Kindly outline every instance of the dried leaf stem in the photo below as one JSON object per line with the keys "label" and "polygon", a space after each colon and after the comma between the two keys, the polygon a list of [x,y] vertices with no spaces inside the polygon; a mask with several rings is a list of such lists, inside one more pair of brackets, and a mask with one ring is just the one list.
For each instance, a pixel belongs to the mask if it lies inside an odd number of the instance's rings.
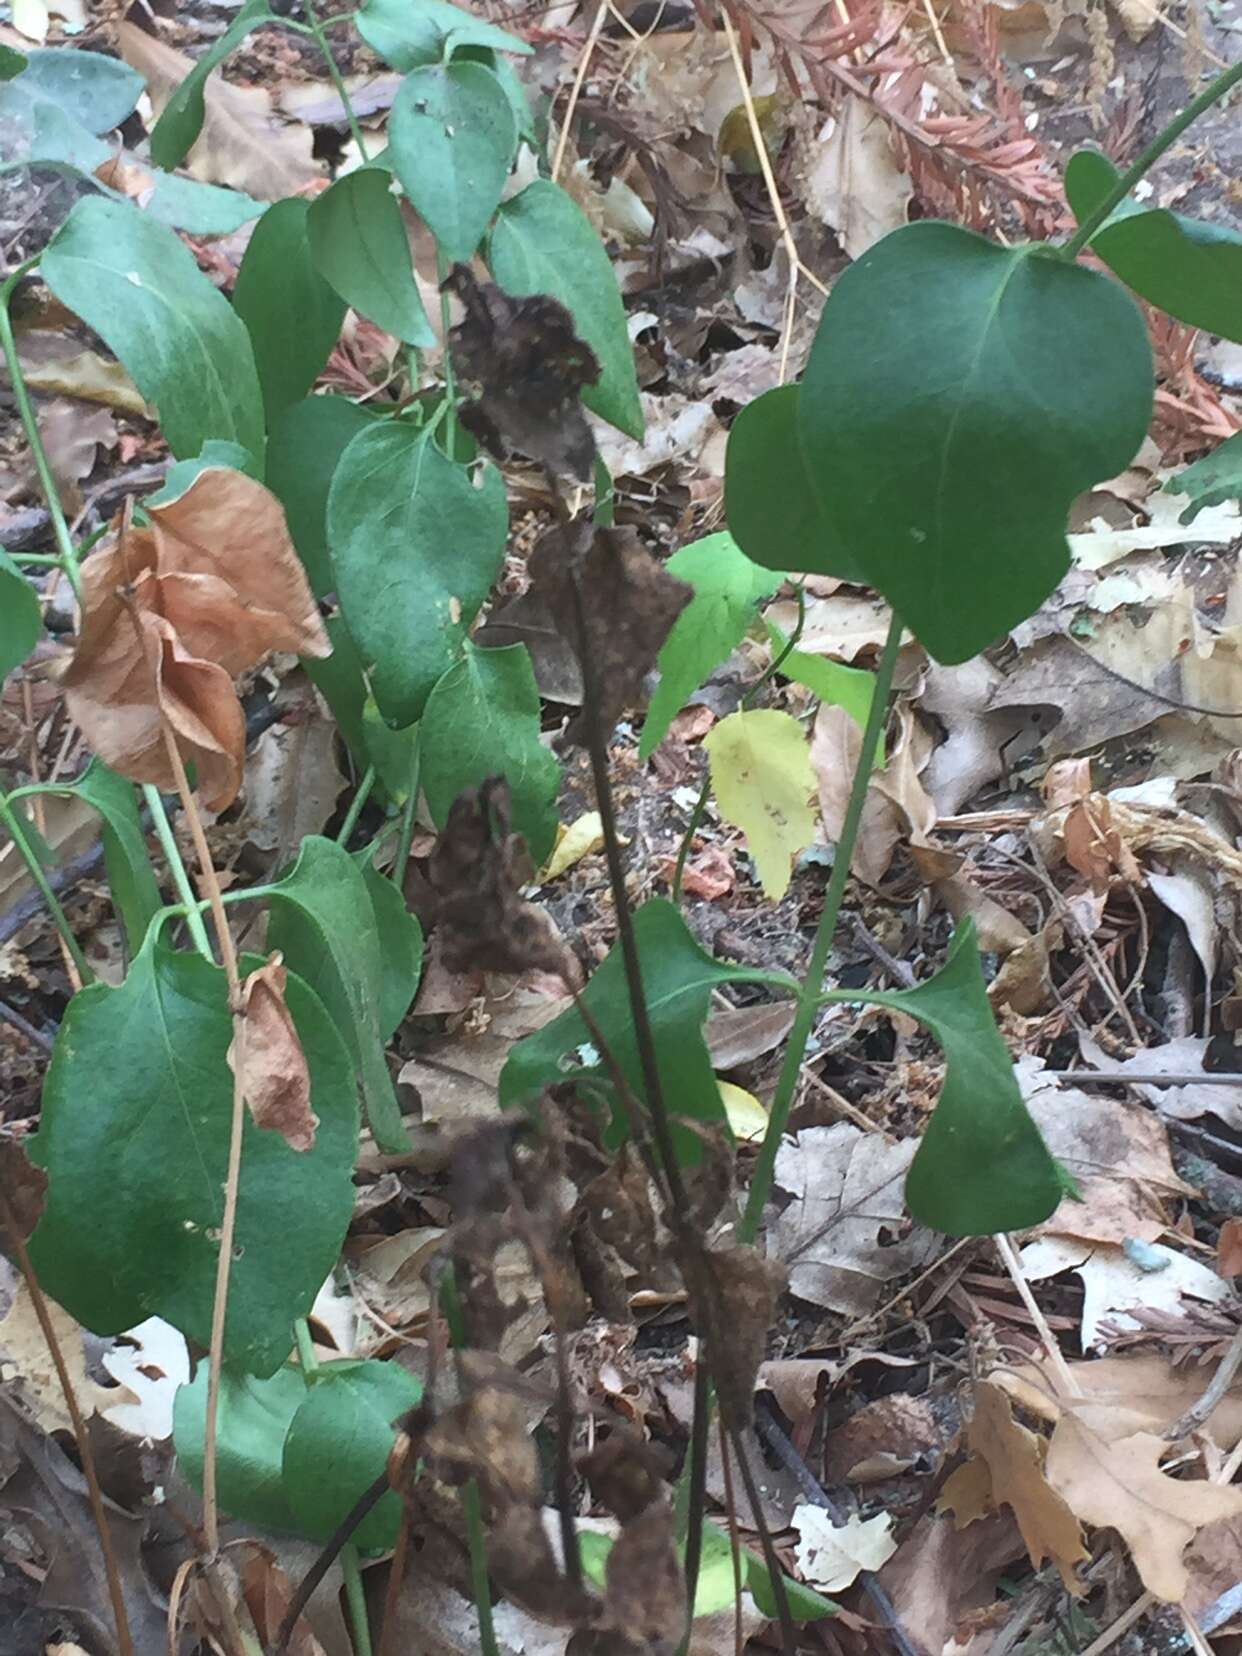
{"label": "dried leaf stem", "polygon": [[72,1425],[74,1436],[87,1486],[92,1515],[98,1533],[111,1606],[116,1629],[119,1656],[135,1656],[118,1564],[108,1523],[93,1453],[86,1427],[48,1308],[7,1190],[0,1184],[0,1219],[9,1234],[21,1273],[58,1378]]}

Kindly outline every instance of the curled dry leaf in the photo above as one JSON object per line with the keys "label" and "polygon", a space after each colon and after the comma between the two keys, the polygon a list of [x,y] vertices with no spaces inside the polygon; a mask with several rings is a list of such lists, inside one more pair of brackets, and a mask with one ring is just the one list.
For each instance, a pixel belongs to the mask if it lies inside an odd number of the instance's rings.
{"label": "curled dry leaf", "polygon": [[[294,1151],[304,1152],[313,1148],[318,1120],[310,1108],[310,1073],[301,1042],[285,999],[287,973],[279,953],[274,952],[263,966],[250,973],[242,985],[242,1020],[241,1081],[247,1103],[257,1127],[278,1132]],[[228,1049],[227,1060],[235,1074],[238,1061],[236,1036]]]}
{"label": "curled dry leaf", "polygon": [[[47,1181],[47,1173],[31,1164],[18,1140],[6,1133],[0,1135],[0,1187],[6,1200],[8,1214],[20,1232],[22,1242],[28,1241],[42,1214]],[[8,1250],[14,1246],[4,1218],[0,1218],[0,1248]]]}
{"label": "curled dry leaf", "polygon": [[444,964],[455,973],[475,968],[508,974],[537,968],[573,979],[575,964],[549,915],[519,897],[519,886],[533,874],[523,838],[510,832],[510,796],[507,781],[493,776],[478,787],[464,790],[454,801],[426,872],[434,898],[432,917]]}
{"label": "curled dry leaf", "polygon": [[502,1508],[511,1504],[532,1505],[538,1501],[541,1487],[537,1450],[529,1434],[528,1407],[522,1393],[520,1377],[513,1375],[513,1384],[491,1383],[475,1386],[464,1400],[447,1411],[429,1429],[424,1440],[425,1453],[445,1482],[462,1483],[474,1477],[489,1500]]}
{"label": "curled dry leaf", "polygon": [[767,1338],[774,1319],[778,1297],[788,1284],[788,1271],[781,1261],[765,1257],[755,1247],[737,1246],[688,1251],[682,1264],[698,1324],[706,1337],[712,1378],[719,1398],[722,1421],[731,1430],[742,1431],[752,1425],[756,1376],[766,1354]]}
{"label": "curled dry leaf", "polygon": [[275,648],[319,657],[331,648],[276,498],[259,483],[229,468],[207,468],[179,498],[149,508],[150,530],[123,526],[115,542],[90,558],[83,569],[83,619],[77,648],[64,678],[70,711],[96,752],[112,768],[133,780],[172,789],[177,783],[163,740],[168,727],[184,760],[195,765],[198,785],[209,808],[222,811],[236,797],[241,781],[245,738],[244,717],[231,680]]}
{"label": "curled dry leaf", "polygon": [[684,1629],[686,1609],[685,1580],[675,1546],[673,1512],[663,1495],[624,1525],[607,1558],[604,1614],[613,1625],[630,1636],[651,1642],[642,1649],[663,1640],[678,1641]]}
{"label": "curled dry leaf", "polygon": [[[530,557],[532,586],[547,605],[562,633],[590,665],[595,691],[595,714],[605,735],[611,731],[625,709],[639,701],[642,684],[678,616],[694,595],[691,587],[670,574],[631,530],[597,529],[588,522],[559,526],[544,536]],[[568,727],[567,738],[574,743],[586,744],[586,711]],[[579,597],[586,636],[580,636]]]}

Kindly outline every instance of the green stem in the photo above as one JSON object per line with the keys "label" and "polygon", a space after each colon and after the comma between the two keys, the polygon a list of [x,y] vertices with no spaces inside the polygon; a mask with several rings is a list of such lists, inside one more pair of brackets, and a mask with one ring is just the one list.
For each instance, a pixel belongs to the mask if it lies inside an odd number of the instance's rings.
{"label": "green stem", "polygon": [[1101,227],[1156,162],[1193,122],[1242,80],[1242,58],[1236,64],[1226,69],[1167,126],[1156,137],[1139,156],[1100,204],[1080,226],[1076,233],[1057,252],[1061,258],[1071,262],[1084,250]]}
{"label": "green stem", "polygon": [[443,356],[443,372],[445,385],[448,423],[445,447],[451,458],[456,452],[456,400],[455,381],[449,339],[451,323],[450,296],[444,285],[449,273],[449,262],[444,252],[437,247],[437,275],[440,291]]}
{"label": "green stem", "polygon": [[375,764],[369,764],[351,802],[337,836],[337,843],[346,848],[356,826],[362,811],[373,789],[377,774]]}
{"label": "green stem", "polygon": [[[681,902],[685,865],[710,795],[711,781],[710,770],[704,779],[679,847],[672,885],[671,898],[675,905]],[[798,616],[794,631],[760,677],[741,699],[740,710],[750,708],[759,690],[774,676],[801,639],[806,619],[805,589],[800,583],[797,587]]]}
{"label": "green stem", "polygon": [[814,1023],[828,959],[836,929],[875,760],[884,729],[902,631],[901,619],[894,614],[885,640],[840,838],[835,848],[832,870],[806,976],[799,992],[797,1007],[763,1142],[758,1155],[738,1236],[742,1243],[754,1242],[771,1188],[776,1157],[791,1112],[807,1044]]}
{"label": "green stem", "polygon": [[398,890],[402,890],[409,861],[418,803],[421,765],[421,744],[417,730],[412,740],[409,782],[409,792],[402,813],[398,843],[392,873],[392,879]]}
{"label": "green stem", "polygon": [[142,788],[144,800],[150,812],[154,828],[168,863],[171,876],[179,897],[186,924],[196,948],[208,961],[214,962],[214,956],[201,912],[209,905],[204,901],[201,908],[175,838],[161,795],[153,784],[144,784]]}
{"label": "green stem", "polygon": [[312,1385],[318,1376],[320,1367],[311,1336],[307,1319],[303,1317],[294,1319],[293,1330],[300,1368],[307,1385]]}
{"label": "green stem", "polygon": [[45,554],[21,552],[12,552],[7,554],[14,562],[25,565],[62,567],[62,560],[59,554]]}
{"label": "green stem", "polygon": [[84,984],[93,983],[95,975],[87,962],[74,934],[64,910],[50,884],[37,855],[27,839],[20,816],[12,807],[7,796],[0,792],[0,820],[6,828],[34,883],[41,895]]}
{"label": "green stem", "polygon": [[[325,59],[330,78],[342,102],[351,134],[358,148],[363,163],[371,159],[344,80],[325,32],[327,26],[318,19],[315,10],[313,0],[304,0],[304,8],[310,32],[314,37]],[[336,23],[340,18],[332,18],[329,23]]]}
{"label": "green stem", "polygon": [[356,1656],[372,1656],[372,1647],[364,1586],[362,1581],[357,1545],[350,1540],[341,1548],[340,1560],[353,1631],[353,1640]]}
{"label": "green stem", "polygon": [[29,268],[29,264],[18,269],[0,288],[0,342],[9,374],[14,398],[22,425],[29,444],[40,488],[49,511],[58,552],[56,561],[67,577],[77,600],[81,601],[81,583],[77,555],[71,539],[58,492],[42,441],[35,412],[29,396],[17,351],[9,305],[17,280]]}

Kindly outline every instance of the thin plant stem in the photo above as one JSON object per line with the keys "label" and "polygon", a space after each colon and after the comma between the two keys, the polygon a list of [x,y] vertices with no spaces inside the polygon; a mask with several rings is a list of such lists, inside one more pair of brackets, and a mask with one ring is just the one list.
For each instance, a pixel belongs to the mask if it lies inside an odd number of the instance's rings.
{"label": "thin plant stem", "polygon": [[[705,777],[680,844],[672,883],[671,898],[676,905],[681,903],[685,867],[694,838],[705,811],[711,788],[710,770]],[[797,587],[798,617],[793,633],[760,676],[741,699],[740,710],[748,709],[761,689],[779,670],[782,664],[800,641],[806,621],[806,604],[804,587],[800,582]]]}
{"label": "thin plant stem", "polygon": [[209,961],[215,961],[200,909],[199,902],[188,874],[159,790],[152,784],[142,784],[143,797],[151,816],[152,823],[168,863],[171,876],[179,897],[187,927],[197,950]]}
{"label": "thin plant stem", "polygon": [[337,835],[337,843],[346,848],[356,826],[362,811],[373,789],[377,776],[375,764],[369,764],[351,801],[344,820]]}
{"label": "thin plant stem", "polygon": [[449,274],[449,262],[444,252],[437,247],[437,274],[440,296],[442,343],[442,369],[445,385],[446,449],[450,456],[454,454],[456,446],[456,399],[455,378],[449,339],[451,328],[450,296],[445,284]]}
{"label": "thin plant stem", "polygon": [[35,1314],[55,1368],[70,1418],[87,1487],[92,1514],[99,1539],[120,1656],[135,1656],[120,1575],[91,1444],[73,1386],[48,1308],[7,1190],[0,1186],[0,1217],[9,1235]]}
{"label": "thin plant stem", "polygon": [[326,27],[342,20],[338,18],[329,19],[327,25],[318,19],[313,0],[304,0],[304,9],[309,31],[315,39],[325,59],[329,75],[342,103],[351,134],[358,148],[361,159],[365,164],[370,158],[364,136],[352,104],[347,87],[326,34]]}
{"label": "thin plant stem", "polygon": [[29,444],[40,488],[48,508],[58,553],[56,561],[69,580],[76,598],[81,602],[81,583],[77,554],[70,535],[57,488],[44,447],[35,412],[27,389],[16,346],[9,306],[17,281],[30,265],[19,268],[0,288],[0,340],[19,417]]}
{"label": "thin plant stem", "polygon": [[695,1368],[692,1416],[686,1478],[677,1491],[678,1502],[685,1496],[685,1575],[688,1622],[682,1649],[688,1649],[701,1563],[706,1495],[707,1449],[713,1408],[713,1395],[706,1355],[701,1341]]}
{"label": "thin plant stem", "polygon": [[306,1317],[299,1317],[294,1320],[293,1330],[300,1368],[308,1386],[314,1383],[318,1376],[320,1367]]}
{"label": "thin plant stem", "polygon": [[833,866],[807,972],[798,996],[796,1010],[766,1130],[757,1159],[738,1236],[741,1243],[753,1243],[770,1193],[777,1153],[788,1123],[807,1046],[816,1015],[827,963],[836,930],[874,763],[883,734],[902,631],[901,619],[894,612],[884,644],[840,838],[835,849]]}
{"label": "thin plant stem", "polygon": [[63,907],[48,881],[40,860],[27,838],[19,815],[13,808],[7,795],[0,793],[0,819],[11,838],[47,908],[83,983],[94,982],[94,975],[73,932]]}
{"label": "thin plant stem", "polygon": [[735,1656],[743,1656],[744,1638],[741,1612],[743,1585],[741,1551],[738,1531],[737,1510],[733,1485],[731,1459],[727,1434],[722,1420],[719,1424],[719,1441],[725,1502],[729,1533],[735,1595],[734,1614],[734,1642]]}
{"label": "thin plant stem", "polygon": [[7,554],[14,562],[25,565],[39,566],[62,567],[62,558],[56,554],[31,553],[14,551]]}
{"label": "thin plant stem", "polygon": [[1242,80],[1242,58],[1220,74],[1168,124],[1142,152],[1099,205],[1085,220],[1068,242],[1055,251],[1068,262],[1076,259],[1115,210],[1157,161],[1191,124]]}
{"label": "thin plant stem", "polygon": [[421,775],[421,743],[417,730],[413,738],[409,780],[409,793],[402,812],[398,842],[392,873],[392,881],[399,891],[403,888],[409,860],[416,818]]}
{"label": "thin plant stem", "polygon": [[353,1643],[356,1656],[372,1656],[372,1646],[365,1594],[359,1563],[358,1547],[350,1540],[341,1550],[340,1559],[353,1633]]}

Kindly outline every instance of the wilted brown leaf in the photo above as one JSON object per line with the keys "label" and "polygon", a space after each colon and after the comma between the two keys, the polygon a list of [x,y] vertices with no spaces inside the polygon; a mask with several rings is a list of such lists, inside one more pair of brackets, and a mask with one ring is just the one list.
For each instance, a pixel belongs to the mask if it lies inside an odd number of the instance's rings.
{"label": "wilted brown leaf", "polygon": [[696,1318],[707,1341],[709,1361],[724,1424],[736,1432],[753,1425],[755,1375],[766,1353],[767,1337],[773,1321],[777,1300],[789,1280],[787,1268],[779,1260],[768,1258],[753,1247],[739,1246],[687,1251],[682,1263]]}
{"label": "wilted brown leaf", "polygon": [[489,1500],[502,1508],[513,1503],[532,1505],[538,1501],[541,1487],[537,1450],[529,1433],[528,1406],[519,1377],[514,1373],[511,1383],[488,1383],[475,1386],[464,1400],[447,1411],[428,1429],[424,1439],[424,1451],[443,1481],[459,1483],[475,1477]]}
{"label": "wilted brown leaf", "polygon": [[608,1436],[577,1460],[578,1469],[589,1481],[593,1497],[624,1524],[631,1521],[663,1494],[663,1479],[670,1470],[669,1458],[654,1445],[624,1428],[614,1427]]}
{"label": "wilted brown leaf", "polygon": [[614,1626],[625,1630],[628,1636],[651,1641],[678,1640],[684,1628],[686,1608],[685,1582],[675,1546],[672,1508],[662,1495],[624,1526],[608,1556],[606,1567],[605,1613]]}
{"label": "wilted brown leaf", "polygon": [[[878,885],[885,875],[895,847],[903,837],[915,845],[925,844],[937,817],[936,806],[919,779],[931,752],[931,738],[905,702],[898,709],[899,728],[884,768],[873,772],[851,865],[853,873],[871,885]],[[840,838],[854,772],[861,752],[862,732],[855,719],[842,708],[825,704],[819,708],[813,730],[810,755],[817,782],[821,813],[828,838],[834,842]]]}
{"label": "wilted brown leaf", "polygon": [[[247,1104],[257,1127],[278,1132],[293,1150],[301,1152],[313,1149],[318,1121],[310,1105],[310,1074],[304,1051],[285,998],[287,975],[280,953],[272,953],[265,965],[250,973],[242,985],[241,1080]],[[229,1065],[235,1074],[238,1057],[236,1036],[226,1052]]]}
{"label": "wilted brown leaf", "polygon": [[[597,529],[591,523],[576,523],[555,528],[543,537],[530,557],[532,587],[545,601],[563,635],[589,663],[596,695],[595,715],[606,738],[625,709],[639,701],[642,684],[678,616],[692,597],[692,588],[669,573],[632,530]],[[567,740],[586,744],[586,712],[569,724]],[[585,637],[579,624],[579,594]]]}
{"label": "wilted brown leaf", "polygon": [[[6,1212],[19,1230],[22,1241],[28,1241],[42,1214],[47,1182],[47,1173],[32,1164],[19,1141],[6,1132],[0,1135],[0,1186],[6,1201]],[[13,1239],[8,1233],[4,1216],[0,1214],[0,1247],[12,1249]]]}

